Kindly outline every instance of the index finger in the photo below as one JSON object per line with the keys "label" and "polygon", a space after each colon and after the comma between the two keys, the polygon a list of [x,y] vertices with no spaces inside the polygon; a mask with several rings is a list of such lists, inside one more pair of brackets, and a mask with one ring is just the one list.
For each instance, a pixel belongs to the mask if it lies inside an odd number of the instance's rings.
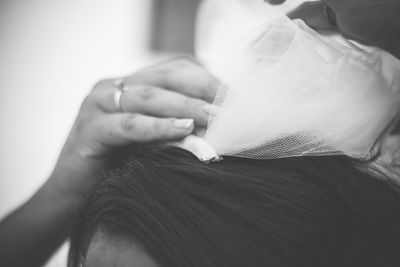
{"label": "index finger", "polygon": [[198,98],[209,102],[213,101],[220,83],[215,77],[208,73],[198,65],[192,63],[188,60],[180,60],[176,61],[172,61],[166,64],[143,70],[125,78],[124,80],[127,85],[151,85],[163,88],[183,94],[194,98]]}
{"label": "index finger", "polygon": [[285,2],[285,0],[264,0],[264,2],[268,2],[268,3],[273,5],[277,5],[281,4]]}

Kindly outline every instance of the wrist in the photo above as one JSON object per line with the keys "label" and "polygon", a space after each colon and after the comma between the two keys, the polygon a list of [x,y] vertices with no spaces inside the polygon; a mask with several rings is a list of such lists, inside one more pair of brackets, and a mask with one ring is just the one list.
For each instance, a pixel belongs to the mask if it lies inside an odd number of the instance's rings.
{"label": "wrist", "polygon": [[44,199],[50,203],[48,204],[56,207],[62,214],[62,216],[66,216],[71,219],[76,217],[85,207],[90,195],[89,189],[82,188],[77,184],[70,183],[66,180],[56,174],[52,174],[39,191],[35,194],[34,198],[37,196],[38,199]]}
{"label": "wrist", "polygon": [[46,183],[47,190],[50,190],[61,197],[72,202],[86,202],[86,201],[97,181],[104,167],[104,165],[102,161],[98,159],[93,159],[76,154],[69,153],[66,155],[61,154],[61,155],[50,177]]}

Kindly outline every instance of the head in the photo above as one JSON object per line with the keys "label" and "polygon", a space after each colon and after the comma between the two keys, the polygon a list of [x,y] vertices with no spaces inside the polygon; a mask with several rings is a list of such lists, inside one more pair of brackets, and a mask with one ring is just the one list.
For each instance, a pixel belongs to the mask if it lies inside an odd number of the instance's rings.
{"label": "head", "polygon": [[363,169],[361,165],[345,157],[310,157],[269,160],[253,160],[230,157],[216,163],[207,164],[200,162],[188,152],[177,148],[162,148],[147,146],[128,152],[124,160],[106,174],[94,192],[86,212],[72,240],[70,255],[70,266],[79,266],[79,262],[88,267],[95,266],[179,267],[270,266],[278,267],[283,266],[336,266],[399,266],[400,258],[397,253],[400,245],[400,194],[396,185],[382,176],[378,178]]}

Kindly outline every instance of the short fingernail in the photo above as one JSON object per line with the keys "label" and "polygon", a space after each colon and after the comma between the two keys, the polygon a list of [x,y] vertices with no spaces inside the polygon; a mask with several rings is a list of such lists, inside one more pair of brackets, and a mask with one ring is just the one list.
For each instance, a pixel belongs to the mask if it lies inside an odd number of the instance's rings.
{"label": "short fingernail", "polygon": [[194,123],[193,119],[177,119],[173,121],[173,127],[181,129],[187,129],[191,127],[192,127],[193,123]]}
{"label": "short fingernail", "polygon": [[208,115],[215,114],[217,111],[218,107],[214,105],[210,104],[207,104],[203,106],[203,108],[204,112]]}

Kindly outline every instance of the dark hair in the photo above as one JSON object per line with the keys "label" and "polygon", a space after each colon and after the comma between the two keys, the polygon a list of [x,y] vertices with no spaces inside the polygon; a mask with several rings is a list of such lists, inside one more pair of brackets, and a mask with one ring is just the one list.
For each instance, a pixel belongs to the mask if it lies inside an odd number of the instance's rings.
{"label": "dark hair", "polygon": [[69,266],[77,266],[79,260],[84,258],[93,233],[100,228],[110,234],[132,238],[162,267],[195,267],[270,266],[274,267],[323,266],[341,267],[348,266],[400,266],[400,194],[397,186],[382,175],[378,177],[363,169],[363,165],[343,156],[289,158],[272,160],[254,160],[230,157],[216,163],[206,164],[199,161],[188,152],[177,148],[161,148],[146,146],[133,150],[120,165],[108,172],[92,196],[88,209],[71,242]]}

